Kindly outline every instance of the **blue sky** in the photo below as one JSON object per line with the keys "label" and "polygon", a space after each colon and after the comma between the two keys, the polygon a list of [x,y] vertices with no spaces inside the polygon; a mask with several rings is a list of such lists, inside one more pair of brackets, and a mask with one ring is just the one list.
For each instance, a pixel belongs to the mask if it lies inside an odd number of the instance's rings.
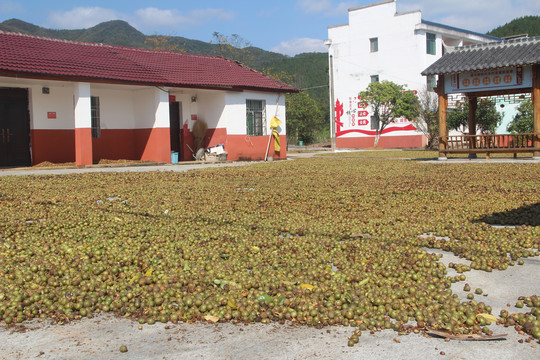
{"label": "blue sky", "polygon": [[[268,1],[246,0],[202,0],[198,1],[172,0],[151,1],[135,0],[128,1],[54,0],[0,0],[0,21],[15,18],[44,27],[58,29],[78,29],[90,27],[104,21],[119,19],[126,21],[146,35],[157,34],[179,36],[208,42],[212,40],[212,33],[219,32],[228,36],[236,34],[257,47],[290,55],[305,52],[327,50],[322,41],[327,38],[327,27],[348,23],[347,8],[376,2],[372,0],[341,1],[329,0],[272,0]],[[421,9],[424,19],[483,33],[521,16],[530,15],[540,15],[540,0],[397,0],[398,12]]]}

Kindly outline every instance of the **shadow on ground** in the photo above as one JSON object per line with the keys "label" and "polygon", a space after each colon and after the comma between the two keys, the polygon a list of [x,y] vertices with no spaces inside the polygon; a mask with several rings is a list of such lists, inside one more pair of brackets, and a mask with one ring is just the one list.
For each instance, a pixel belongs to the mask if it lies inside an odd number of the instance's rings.
{"label": "shadow on ground", "polygon": [[475,222],[482,222],[493,225],[514,226],[520,226],[524,225],[531,226],[540,226],[540,202],[533,204],[524,206],[507,211],[494,213],[475,220]]}

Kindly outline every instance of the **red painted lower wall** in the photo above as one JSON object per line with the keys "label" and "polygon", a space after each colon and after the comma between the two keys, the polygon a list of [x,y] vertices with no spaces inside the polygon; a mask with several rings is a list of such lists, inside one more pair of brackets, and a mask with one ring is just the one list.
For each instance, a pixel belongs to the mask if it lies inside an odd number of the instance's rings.
{"label": "red painted lower wall", "polygon": [[140,154],[137,153],[137,148],[135,139],[136,131],[133,129],[114,129],[110,130],[101,130],[100,138],[93,139],[93,160],[97,161],[101,159],[108,159],[113,160],[126,159],[133,160],[140,159]]}
{"label": "red painted lower wall", "polygon": [[47,161],[55,163],[75,162],[75,134],[74,130],[31,130],[30,134],[31,140],[32,164],[35,165]]}
{"label": "red painted lower wall", "polygon": [[[94,139],[87,133],[90,129],[85,129],[81,144],[92,151],[89,159],[88,152],[83,152],[86,163],[96,162],[101,159],[120,160],[118,159],[155,161],[171,163],[170,142],[169,128],[157,128],[155,129],[102,129],[100,138]],[[76,134],[75,130],[31,130],[32,157],[34,165],[46,161],[55,163],[72,162],[76,161]],[[265,159],[269,136],[227,135],[226,128],[208,129],[205,140],[204,147],[210,147],[223,144],[229,160],[261,160]],[[183,130],[182,137],[182,152],[180,156],[180,160],[193,160],[193,136],[188,130]],[[286,135],[280,136],[281,150],[277,154],[274,150],[274,139],[271,137],[268,155],[276,159],[286,159]],[[85,141],[90,138],[92,142]]]}
{"label": "red painted lower wall", "polygon": [[[217,128],[215,129],[208,129],[205,138],[203,146],[207,148],[219,145],[224,145],[224,149],[227,153],[227,160],[237,161],[238,160],[265,160],[269,137],[263,136],[228,135],[226,128]],[[193,145],[193,136],[191,132],[184,132],[182,137],[184,153],[180,156],[182,160],[193,160],[193,154],[190,148],[194,150]],[[268,156],[277,159],[286,159],[286,135],[280,135],[281,151],[277,153],[274,150],[274,138],[270,139],[270,144]],[[186,144],[190,147],[189,149]]]}
{"label": "red painted lower wall", "polygon": [[[266,156],[266,152],[268,145],[269,136],[257,136],[235,135],[228,135],[224,150],[228,152],[227,159],[230,160],[264,160]],[[286,151],[286,135],[280,135],[281,152],[276,153],[274,150],[274,139],[271,138],[268,156],[274,159],[286,159],[287,156]]]}
{"label": "red painted lower wall", "polygon": [[[426,141],[425,136],[421,135],[395,136],[384,136],[384,135],[379,138],[378,148],[399,148],[422,147],[426,146]],[[369,148],[374,147],[375,136],[368,136],[364,137],[358,137],[336,138],[336,146],[339,148]]]}
{"label": "red painted lower wall", "polygon": [[[86,141],[88,134],[84,133],[82,144],[91,150],[90,157],[86,154],[85,162],[89,164],[104,159],[116,160],[120,159],[135,160],[147,160],[171,163],[170,150],[169,128],[158,128],[156,129],[118,129],[110,130],[102,129],[100,138],[91,140],[90,144]],[[75,130],[35,130],[31,131],[32,161],[34,165],[46,161],[55,163],[76,162],[76,134]]]}
{"label": "red painted lower wall", "polygon": [[140,153],[139,159],[142,160],[157,161],[162,162],[171,163],[171,157],[170,132],[169,128],[155,128],[151,129],[135,129],[135,141],[137,148],[137,153]]}

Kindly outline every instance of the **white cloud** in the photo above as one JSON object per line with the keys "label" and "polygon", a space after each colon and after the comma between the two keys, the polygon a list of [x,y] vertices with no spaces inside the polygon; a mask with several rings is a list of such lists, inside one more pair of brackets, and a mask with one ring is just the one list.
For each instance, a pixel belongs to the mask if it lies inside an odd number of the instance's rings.
{"label": "white cloud", "polygon": [[150,8],[140,9],[135,12],[134,23],[139,24],[144,28],[158,28],[165,27],[173,29],[177,29],[179,27],[187,27],[198,26],[211,21],[216,20],[229,21],[234,19],[235,14],[234,12],[221,9],[204,9],[194,10],[188,13],[182,13],[175,9],[165,9],[165,10],[149,7]]}
{"label": "white cloud", "polygon": [[271,51],[281,53],[286,55],[293,56],[301,53],[310,52],[327,52],[328,50],[327,46],[324,44],[323,40],[310,38],[295,38],[290,40],[282,42],[277,46],[272,48]]}
{"label": "white cloud", "polygon": [[54,11],[48,16],[47,26],[62,29],[78,29],[91,27],[105,21],[120,19],[120,17],[114,10],[97,7],[77,7],[67,11]]}
{"label": "white cloud", "polygon": [[540,1],[535,0],[439,0],[435,2],[432,0],[398,0],[397,4],[399,12],[421,9],[423,18],[427,20],[438,22],[448,25],[484,33],[513,20],[513,19],[527,15],[538,15],[540,12]]}
{"label": "white cloud", "polygon": [[119,13],[114,10],[98,7],[77,7],[67,11],[53,11],[49,16],[46,26],[53,28],[70,29],[79,29],[91,27],[105,21],[121,19],[127,21],[133,26],[142,31],[160,31],[164,28],[175,30],[181,27],[191,27],[198,26],[213,21],[229,21],[235,18],[235,12],[221,9],[199,9],[184,13],[174,9],[160,9],[152,7],[137,10],[132,14],[123,14]]}

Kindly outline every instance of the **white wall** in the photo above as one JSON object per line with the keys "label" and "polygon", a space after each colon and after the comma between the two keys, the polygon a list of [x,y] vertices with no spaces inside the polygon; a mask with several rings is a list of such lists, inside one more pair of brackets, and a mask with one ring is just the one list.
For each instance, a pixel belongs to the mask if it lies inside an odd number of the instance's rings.
{"label": "white wall", "polygon": [[[334,80],[334,98],[344,104],[345,115],[341,118],[345,125],[342,130],[353,129],[364,131],[372,130],[370,123],[358,126],[358,93],[366,89],[371,81],[371,75],[379,75],[379,81],[388,80],[401,85],[407,85],[407,89],[421,91],[426,87],[426,77],[420,75],[422,71],[442,56],[442,40],[445,36],[448,42],[459,36],[470,41],[480,41],[480,37],[468,33],[451,30],[422,23],[422,13],[418,11],[396,14],[396,1],[389,1],[349,9],[349,24],[329,27],[328,34],[330,42],[329,53],[333,58]],[[436,55],[426,54],[426,31],[436,34]],[[378,52],[370,52],[370,38],[378,38]],[[409,134],[415,136],[420,132],[391,132],[390,136]],[[359,118],[369,121],[372,114],[368,107],[369,114]],[[407,126],[409,122],[403,122],[392,125],[396,127]],[[364,136],[358,133],[341,135],[347,137]]]}
{"label": "white wall", "polygon": [[[31,129],[74,129],[74,88],[73,83],[56,81],[35,80],[4,77],[0,77],[0,87],[4,87],[25,88],[29,90],[29,99],[30,125]],[[48,112],[56,112],[56,119],[48,119]],[[49,94],[42,94],[42,87],[49,87]]]}
{"label": "white wall", "polygon": [[205,121],[210,129],[221,128],[227,127],[228,119],[222,115],[225,109],[225,103],[226,91],[199,91],[197,97],[197,118]]}
{"label": "white wall", "polygon": [[91,92],[89,83],[74,83],[74,104],[75,128],[87,128],[87,129],[92,127],[91,106]]}
{"label": "white wall", "polygon": [[[275,115],[277,110],[277,117],[283,122],[278,132],[282,135],[285,135],[285,94],[250,91],[239,92],[233,91],[207,90],[171,89],[170,94],[175,96],[177,101],[182,102],[182,116],[183,122],[188,124],[188,128],[191,130],[195,121],[191,120],[191,115],[197,115],[197,119],[201,119],[207,122],[209,129],[222,128],[227,128],[227,134],[236,135],[242,135],[246,133],[246,100],[264,100],[266,103],[266,119],[268,128],[271,118]],[[192,102],[191,97],[196,95],[196,102]]]}
{"label": "white wall", "polygon": [[[36,129],[75,129],[74,112],[74,88],[73,84],[67,83],[63,84],[52,84],[48,85],[49,89],[49,94],[42,94],[42,86],[37,85],[33,85],[31,89],[31,93],[29,97],[31,102],[31,128]],[[48,119],[47,112],[56,112],[56,119]]]}
{"label": "white wall", "polygon": [[98,96],[100,100],[100,111],[101,129],[129,129],[134,128],[134,97],[135,91],[131,90],[124,90],[96,87],[91,88],[92,96]]}
{"label": "white wall", "polygon": [[[251,91],[237,92],[216,90],[172,89],[168,92],[154,87],[129,86],[102,84],[90,84],[90,95],[100,97],[101,129],[120,129],[169,127],[169,94],[176,96],[176,101],[182,102],[182,119],[191,129],[194,123],[191,119],[192,114],[208,123],[209,128],[227,128],[227,134],[240,135],[246,133],[246,99],[264,100],[266,104],[266,120],[268,128],[270,120],[277,112],[277,116],[282,122],[279,133],[285,136],[285,94]],[[71,130],[75,128],[74,101],[77,83],[57,81],[25,79],[19,79],[0,77],[0,87],[20,87],[29,89],[29,106],[32,129],[64,129]],[[47,119],[47,112],[56,112],[56,119]],[[44,86],[49,87],[49,94],[41,94]],[[192,96],[197,96],[196,102],[191,101]]]}
{"label": "white wall", "polygon": [[134,91],[133,100],[134,98],[134,127],[139,129],[160,128],[169,127],[170,122],[169,117],[169,94],[165,91],[152,87]]}
{"label": "white wall", "polygon": [[246,133],[246,100],[264,100],[266,103],[266,122],[265,135],[269,133],[269,124],[273,116],[277,116],[281,121],[281,125],[278,131],[280,135],[286,135],[285,94],[270,93],[262,92],[244,91],[246,92],[227,92],[226,99],[226,107],[223,112],[221,122],[227,124],[227,130],[228,134],[241,135]]}

